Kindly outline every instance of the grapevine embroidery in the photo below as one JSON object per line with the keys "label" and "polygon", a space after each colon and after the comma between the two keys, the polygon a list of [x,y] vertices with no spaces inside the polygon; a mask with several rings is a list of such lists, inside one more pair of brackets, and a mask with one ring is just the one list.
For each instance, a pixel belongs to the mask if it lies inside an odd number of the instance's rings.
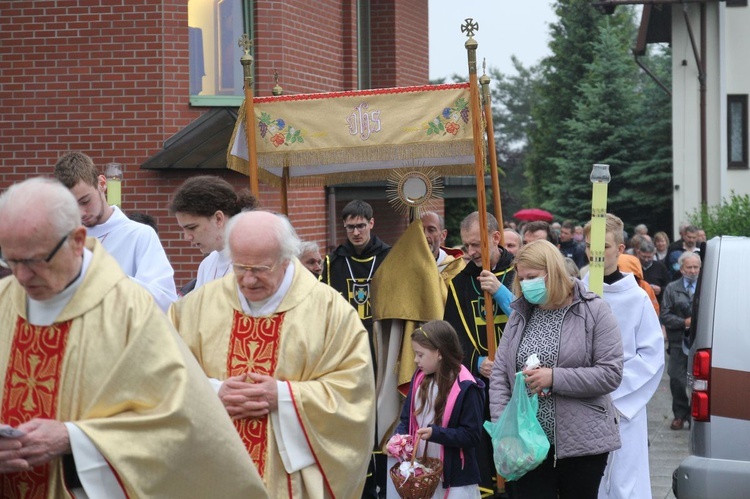
{"label": "grapevine embroidery", "polygon": [[461,128],[460,121],[463,121],[464,125],[469,123],[469,114],[468,103],[464,98],[460,98],[455,101],[454,107],[448,107],[444,108],[441,114],[436,117],[431,121],[426,123],[427,126],[426,135],[445,135],[449,133],[455,136]]}
{"label": "grapevine embroidery", "polygon": [[260,137],[272,143],[276,147],[283,145],[289,145],[295,143],[304,143],[304,139],[302,131],[291,126],[287,126],[286,122],[282,118],[272,119],[270,114],[262,111],[259,123]]}

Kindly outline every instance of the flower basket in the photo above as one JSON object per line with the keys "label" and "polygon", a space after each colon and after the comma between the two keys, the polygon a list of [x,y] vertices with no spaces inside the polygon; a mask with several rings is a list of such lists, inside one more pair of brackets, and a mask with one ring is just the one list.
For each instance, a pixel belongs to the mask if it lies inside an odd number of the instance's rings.
{"label": "flower basket", "polygon": [[[402,499],[428,499],[432,497],[438,486],[442,476],[443,464],[441,460],[437,458],[426,457],[426,450],[427,446],[426,444],[424,454],[421,458],[415,459],[413,455],[411,462],[400,462],[391,467],[390,472],[391,479],[397,492]],[[406,477],[403,476],[400,469],[403,464],[407,464],[410,470]],[[421,474],[410,472],[416,469],[421,470]]]}

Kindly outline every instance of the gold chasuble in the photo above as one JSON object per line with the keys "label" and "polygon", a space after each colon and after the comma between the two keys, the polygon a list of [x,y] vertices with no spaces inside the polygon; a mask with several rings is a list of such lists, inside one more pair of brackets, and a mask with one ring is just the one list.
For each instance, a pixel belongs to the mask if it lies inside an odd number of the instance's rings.
{"label": "gold chasuble", "polygon": [[297,418],[316,463],[288,474],[281,459],[275,435],[284,429],[274,428],[273,417],[238,423],[237,428],[260,472],[269,494],[272,498],[338,497],[347,499],[360,497],[372,446],[375,398],[372,363],[367,333],[354,309],[336,290],[318,281],[297,259],[293,259],[294,273],[292,284],[274,314],[268,317],[249,317],[243,313],[235,276],[231,275],[208,283],[175,303],[169,311],[170,317],[208,376],[219,380],[248,371],[267,374],[288,384]]}
{"label": "gold chasuble", "polygon": [[[15,426],[38,417],[73,423],[88,437],[108,463],[127,498],[225,497],[230,498],[268,497],[260,479],[224,409],[194,359],[145,288],[128,278],[96,239],[88,238],[86,245],[94,254],[82,282],[52,326],[32,326],[27,319],[27,295],[14,276],[0,280],[0,365],[4,381],[0,384],[1,422]],[[73,466],[59,457],[30,471],[0,476],[1,497],[22,498],[57,498],[72,497],[63,477],[63,467]]]}

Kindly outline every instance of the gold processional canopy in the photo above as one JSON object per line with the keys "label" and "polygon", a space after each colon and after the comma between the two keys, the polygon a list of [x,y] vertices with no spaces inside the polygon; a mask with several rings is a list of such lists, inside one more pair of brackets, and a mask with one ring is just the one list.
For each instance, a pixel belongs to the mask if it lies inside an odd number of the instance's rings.
{"label": "gold processional canopy", "polygon": [[[475,160],[470,110],[470,83],[449,84],[272,97],[258,97],[253,99],[256,128],[258,178],[268,184],[280,186],[285,176],[290,186],[318,185],[386,179],[393,168],[428,168],[440,175],[470,175],[474,173]],[[247,144],[245,130],[245,106],[242,104],[228,151],[228,168],[249,175]]]}

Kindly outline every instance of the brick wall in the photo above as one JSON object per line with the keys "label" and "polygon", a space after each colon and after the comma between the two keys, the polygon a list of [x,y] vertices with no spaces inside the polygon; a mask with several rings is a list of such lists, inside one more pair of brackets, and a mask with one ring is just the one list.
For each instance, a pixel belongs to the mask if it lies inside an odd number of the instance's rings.
{"label": "brick wall", "polygon": [[344,2],[340,0],[300,0],[293,2],[273,0],[255,0],[256,30],[255,40],[257,95],[271,95],[274,70],[278,71],[280,78],[279,82],[286,94],[313,93],[356,89],[356,51],[357,47],[356,32],[356,2]]}
{"label": "brick wall", "polygon": [[428,31],[427,0],[382,0],[371,4],[371,22],[373,48],[377,45],[377,51],[373,50],[372,59],[372,88],[383,88],[427,84],[429,70],[428,59],[421,54],[428,54],[428,39],[425,35]]}
{"label": "brick wall", "polygon": [[[162,148],[165,141],[207,111],[189,105],[187,6],[186,0],[37,0],[0,2],[0,101],[3,105],[0,124],[0,189],[31,176],[50,175],[58,156],[69,150],[84,150],[99,166],[114,160],[126,165],[122,196],[124,212],[143,211],[156,217],[161,239],[175,270],[178,287],[193,277],[202,255],[184,241],[175,220],[167,211],[171,193],[190,175],[207,173],[220,175],[238,188],[247,186],[247,178],[232,171],[140,171],[139,166]],[[256,0],[256,95],[270,95],[275,68],[287,94],[356,89],[356,2],[337,0],[312,0],[302,1]],[[387,86],[427,83],[427,0],[401,0],[384,3],[383,17],[390,18],[390,31],[373,37],[373,72],[378,72]],[[324,248],[327,238],[325,191],[321,188],[294,189],[289,196],[290,219],[304,239],[315,240]],[[261,186],[261,204],[268,209],[280,210],[280,196],[275,188]],[[378,229],[386,228],[380,222],[392,211],[387,204],[379,208]],[[381,42],[393,52],[393,61],[379,53]],[[408,23],[409,36],[399,34]]]}

